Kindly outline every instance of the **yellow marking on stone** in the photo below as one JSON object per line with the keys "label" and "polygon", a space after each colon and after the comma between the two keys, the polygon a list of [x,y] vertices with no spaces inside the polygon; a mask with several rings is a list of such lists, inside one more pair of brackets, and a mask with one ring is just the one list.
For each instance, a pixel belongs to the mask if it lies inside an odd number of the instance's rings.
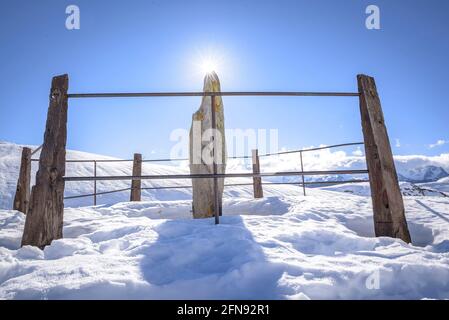
{"label": "yellow marking on stone", "polygon": [[197,111],[199,112],[196,112],[194,117],[196,121],[200,121],[204,120],[204,115],[202,111]]}

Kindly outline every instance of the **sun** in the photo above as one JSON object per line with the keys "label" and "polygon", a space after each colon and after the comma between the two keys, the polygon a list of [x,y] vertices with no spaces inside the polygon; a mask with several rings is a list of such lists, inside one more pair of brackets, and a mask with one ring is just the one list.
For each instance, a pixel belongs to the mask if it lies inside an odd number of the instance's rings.
{"label": "sun", "polygon": [[225,57],[223,52],[217,49],[207,48],[209,49],[197,50],[196,56],[192,60],[194,67],[195,73],[199,73],[203,76],[214,72],[218,74],[222,72],[226,68],[224,67]]}
{"label": "sun", "polygon": [[200,71],[204,74],[209,74],[213,72],[217,72],[218,70],[218,64],[217,60],[211,57],[205,57],[207,58],[203,58],[201,62],[200,60]]}
{"label": "sun", "polygon": [[211,45],[200,48],[194,46],[190,55],[186,55],[186,65],[188,65],[188,72],[192,78],[196,81],[214,73],[223,78],[229,77],[232,69],[231,56],[228,49],[219,45]]}

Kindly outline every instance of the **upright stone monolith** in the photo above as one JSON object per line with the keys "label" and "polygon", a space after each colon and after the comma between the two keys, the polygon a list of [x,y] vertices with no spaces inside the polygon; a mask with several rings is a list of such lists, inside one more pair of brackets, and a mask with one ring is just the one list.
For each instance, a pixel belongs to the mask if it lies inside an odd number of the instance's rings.
{"label": "upright stone monolith", "polygon": [[[198,111],[193,114],[192,119],[192,125],[190,133],[190,170],[191,174],[214,174],[214,169],[213,160],[215,156],[216,166],[216,170],[218,174],[224,174],[226,165],[226,151],[224,121],[224,113],[223,104],[221,96],[209,97],[211,96],[205,96]],[[210,178],[202,178],[198,179],[192,179],[193,193],[193,202],[192,206],[194,218],[206,218],[215,216],[214,179]],[[220,92],[220,83],[216,72],[205,75],[203,92]],[[222,196],[224,187],[224,178],[218,179],[219,213],[221,213]],[[211,101],[214,101],[216,132],[212,131],[212,114]],[[214,138],[216,148],[214,151]]]}

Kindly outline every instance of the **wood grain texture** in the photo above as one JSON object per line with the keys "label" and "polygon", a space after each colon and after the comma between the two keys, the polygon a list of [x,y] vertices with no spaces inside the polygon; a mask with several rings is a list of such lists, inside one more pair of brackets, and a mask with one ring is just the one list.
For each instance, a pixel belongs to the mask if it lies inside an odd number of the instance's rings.
{"label": "wood grain texture", "polygon": [[388,135],[380,102],[374,78],[364,75],[357,75],[360,98],[360,108],[365,147],[366,160],[368,166],[373,207],[375,232],[376,236],[385,236],[399,238],[410,244],[411,239],[406,220],[403,200],[399,185],[393,157]]}
{"label": "wood grain texture", "polygon": [[[131,186],[131,190],[130,201],[141,201],[141,181],[140,179],[138,180],[132,180]],[[142,155],[138,153],[134,154],[133,167],[132,175],[135,176],[141,176],[142,174]]]}
{"label": "wood grain texture", "polygon": [[30,206],[29,211],[26,217],[25,226],[22,241],[22,245],[30,245],[42,248],[50,244],[53,240],[62,238],[64,204],[63,200],[64,194],[64,183],[66,151],[67,129],[67,120],[68,102],[67,93],[69,80],[67,75],[53,77],[50,94],[50,100],[44,137],[44,141],[39,160],[39,168],[36,175],[36,185],[32,188]]}
{"label": "wood grain texture", "polygon": [[21,163],[15,196],[13,206],[13,210],[16,210],[26,214],[28,213],[29,204],[30,200],[30,191],[31,169],[31,149],[25,146],[22,150]]}
{"label": "wood grain texture", "polygon": [[[262,180],[261,177],[253,177],[253,186],[254,198],[263,198]],[[258,149],[254,149],[253,151],[252,149],[252,163],[253,173],[257,174],[260,173],[260,164],[258,152]]]}

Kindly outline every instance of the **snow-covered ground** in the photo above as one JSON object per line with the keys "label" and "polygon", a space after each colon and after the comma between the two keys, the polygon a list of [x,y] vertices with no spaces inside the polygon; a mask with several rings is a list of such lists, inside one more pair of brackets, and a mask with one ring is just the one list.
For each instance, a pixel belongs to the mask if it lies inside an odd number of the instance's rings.
{"label": "snow-covered ground", "polygon": [[[449,197],[445,196],[448,186],[447,178],[419,184],[401,183],[403,192],[409,190],[411,195],[405,196],[406,213],[413,243],[409,245],[397,239],[373,237],[372,209],[368,183],[360,183],[307,189],[307,197],[301,196],[301,188],[294,186],[264,186],[265,199],[252,199],[252,186],[226,188],[224,200],[224,215],[219,226],[212,219],[196,220],[191,219],[190,189],[148,190],[144,192],[144,201],[138,203],[122,202],[129,197],[129,192],[104,196],[97,207],[88,206],[92,199],[74,200],[66,206],[64,224],[64,239],[55,241],[43,251],[29,246],[19,248],[25,217],[22,213],[9,210],[14,193],[19,163],[20,147],[3,142],[0,146],[0,272],[0,299],[88,299],[97,298],[154,299],[229,299],[396,299],[449,298]],[[399,173],[412,172],[429,177],[413,167],[438,166],[448,171],[449,154],[434,158],[412,157],[397,159]],[[305,162],[316,167],[320,161],[325,169],[364,167],[359,156],[344,156],[338,151]],[[144,173],[153,174],[187,172],[185,167],[145,164]],[[261,164],[266,171],[291,170],[290,162],[281,158]],[[130,174],[129,164],[118,163],[99,169],[99,174]],[[67,185],[67,195],[91,193],[91,183],[72,183]],[[86,164],[70,164],[67,175],[91,175],[91,168]],[[99,191],[127,187],[127,181],[99,184]],[[229,165],[229,171],[244,171],[248,164],[236,162]],[[93,155],[69,151],[68,158],[100,158]],[[155,181],[153,185],[187,185],[188,181]],[[429,168],[428,172],[440,174],[439,170]]]}

